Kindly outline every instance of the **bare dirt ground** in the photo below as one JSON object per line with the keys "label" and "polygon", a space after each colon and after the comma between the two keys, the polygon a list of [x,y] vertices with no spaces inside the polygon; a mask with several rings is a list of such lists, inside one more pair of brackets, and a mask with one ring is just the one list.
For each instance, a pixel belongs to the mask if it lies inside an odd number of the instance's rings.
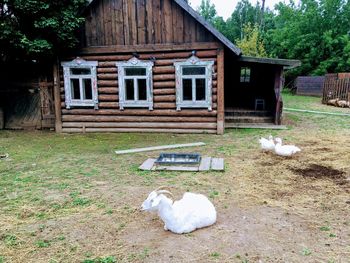
{"label": "bare dirt ground", "polygon": [[[84,135],[64,136],[43,133],[23,134],[5,132],[1,134],[2,150],[10,153],[12,159],[0,163],[1,182],[0,217],[0,262],[212,262],[350,262],[350,130],[342,125],[329,128],[320,127],[319,122],[296,119],[289,115],[294,127],[286,131],[266,131],[234,130],[222,136],[202,135],[126,135]],[[176,197],[180,198],[185,191],[199,192],[209,196],[217,208],[218,220],[214,226],[185,235],[177,235],[164,231],[162,223],[155,214],[139,212],[139,207],[150,191],[162,185],[171,186]],[[226,162],[226,171],[222,173],[187,173],[141,172],[136,169],[146,158],[157,156],[158,152],[119,156],[115,156],[111,150],[156,144],[205,141],[207,146],[189,150],[206,155],[224,157]],[[270,153],[261,153],[257,141],[260,135],[280,135],[288,143],[294,143],[302,148],[302,152],[291,158],[282,158]],[[43,145],[39,146],[39,139],[28,140],[28,138],[39,138]],[[80,146],[66,147],[74,142]]]}

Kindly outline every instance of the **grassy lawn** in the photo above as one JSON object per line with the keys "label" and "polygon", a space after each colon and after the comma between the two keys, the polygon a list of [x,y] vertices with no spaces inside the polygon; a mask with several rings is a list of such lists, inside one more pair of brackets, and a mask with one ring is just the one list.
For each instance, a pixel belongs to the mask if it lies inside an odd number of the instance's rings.
{"label": "grassy lawn", "polygon": [[[9,153],[9,159],[0,160],[0,262],[82,262],[86,263],[133,262],[260,262],[343,262],[348,262],[350,255],[350,150],[350,118],[299,113],[285,113],[284,119],[289,129],[281,131],[257,130],[228,130],[224,136],[204,135],[134,134],[87,134],[75,135],[46,132],[22,132],[0,131],[0,153]],[[139,207],[150,191],[162,185],[171,186],[176,197],[180,198],[185,191],[201,192],[211,198],[217,209],[219,221],[214,226],[185,235],[175,235],[163,230],[162,222],[154,215],[139,212]],[[146,159],[157,156],[160,152],[151,152],[119,156],[113,150],[167,144],[196,142],[204,141],[207,146],[182,150],[178,152],[198,152],[205,155],[225,158],[226,169],[224,173],[207,172],[203,173],[142,172],[136,168]],[[302,152],[293,158],[287,159],[260,152],[257,138],[270,134],[281,137],[288,143],[294,143],[302,148]],[[286,94],[285,107],[333,112],[348,112],[350,110],[321,105],[318,98],[294,96]]]}

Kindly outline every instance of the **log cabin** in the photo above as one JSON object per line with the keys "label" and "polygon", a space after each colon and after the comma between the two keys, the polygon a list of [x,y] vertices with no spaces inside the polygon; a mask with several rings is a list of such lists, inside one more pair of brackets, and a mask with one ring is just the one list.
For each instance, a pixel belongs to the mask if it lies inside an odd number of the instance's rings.
{"label": "log cabin", "polygon": [[151,132],[224,134],[225,128],[237,123],[254,121],[281,124],[282,101],[281,93],[284,68],[299,66],[299,62],[292,60],[247,57],[231,42],[206,21],[183,0],[92,0],[83,13],[85,20],[80,33],[80,48],[73,53],[59,58],[54,68],[55,127],[57,132]]}

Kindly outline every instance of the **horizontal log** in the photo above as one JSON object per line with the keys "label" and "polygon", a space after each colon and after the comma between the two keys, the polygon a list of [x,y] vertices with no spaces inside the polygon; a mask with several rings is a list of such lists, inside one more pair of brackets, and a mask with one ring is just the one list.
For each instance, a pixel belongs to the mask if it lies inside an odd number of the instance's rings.
{"label": "horizontal log", "polygon": [[115,86],[114,87],[118,86],[118,81],[116,80],[98,80],[97,83],[98,86],[101,87],[110,87],[113,86],[111,87]]}
{"label": "horizontal log", "polygon": [[174,109],[176,108],[176,104],[175,102],[173,103],[154,103],[154,109]]}
{"label": "horizontal log", "polygon": [[117,102],[101,102],[98,104],[99,108],[111,108],[111,109],[115,108],[119,108],[119,103]]}
{"label": "horizontal log", "polygon": [[153,75],[153,80],[156,81],[160,81],[175,80],[175,74],[162,74],[160,75]]}
{"label": "horizontal log", "polygon": [[180,111],[174,110],[176,109],[170,110],[155,110],[151,111],[147,109],[135,109],[127,108],[122,111],[115,109],[101,109],[97,110],[91,109],[63,109],[62,112],[63,115],[107,115],[130,116],[171,116],[182,117],[180,116],[188,117],[195,116],[212,117],[216,117],[218,111],[212,110],[214,111],[209,111],[206,109],[183,109]]}
{"label": "horizontal log", "polygon": [[115,66],[108,68],[102,68],[98,67],[97,69],[97,73],[118,73],[118,70],[115,64],[113,65]]}
{"label": "horizontal log", "polygon": [[154,82],[153,84],[153,88],[175,88],[175,81],[166,81],[162,82]]}
{"label": "horizontal log", "polygon": [[182,134],[216,134],[216,130],[191,129],[161,129],[147,128],[149,129],[141,128],[84,128],[86,129],[80,128],[63,128],[62,131],[64,133],[84,133],[82,132],[91,133],[98,133],[105,132],[110,133],[114,132],[129,133],[163,133]]}
{"label": "horizontal log", "polygon": [[153,94],[157,96],[158,95],[175,95],[176,93],[176,92],[175,88],[171,88],[173,89],[157,89],[153,90]]}
{"label": "horizontal log", "polygon": [[[173,66],[174,64],[174,62],[184,62],[189,58],[177,58],[175,59],[157,59],[154,63],[155,66]],[[217,61],[216,57],[211,57],[213,58],[201,58],[202,61],[214,61],[215,65]],[[216,65],[213,66],[216,67]]]}
{"label": "horizontal log", "polygon": [[102,74],[98,74],[97,77],[98,79],[105,80],[113,80],[118,79],[118,74],[106,73]]}
{"label": "horizontal log", "polygon": [[202,123],[207,122],[211,123],[216,122],[216,117],[199,117],[177,116],[126,116],[94,115],[63,115],[61,119],[65,122],[122,122],[200,122]]}
{"label": "horizontal log", "polygon": [[65,128],[84,128],[82,127],[89,128],[163,128],[186,129],[216,129],[217,127],[216,122],[210,123],[192,123],[186,122],[188,123],[178,122],[140,122],[106,122],[108,123],[102,122],[63,122],[62,126]]}
{"label": "horizontal log", "polygon": [[101,102],[105,101],[114,102],[118,102],[119,100],[119,96],[114,94],[107,94],[105,95],[100,95],[98,96],[98,100]]}
{"label": "horizontal log", "polygon": [[175,67],[173,66],[167,66],[163,67],[153,67],[153,73],[156,74],[171,74],[175,73]]}
{"label": "horizontal log", "polygon": [[101,94],[117,94],[118,92],[118,88],[112,87],[99,87],[98,89],[98,93]]}
{"label": "horizontal log", "polygon": [[155,101],[153,102],[175,102],[176,100],[176,96],[174,95],[167,95],[165,96],[155,96],[153,100]]}
{"label": "horizontal log", "polygon": [[116,63],[118,61],[99,61],[98,63],[98,67],[99,69],[104,68],[108,68],[115,67],[117,70]]}

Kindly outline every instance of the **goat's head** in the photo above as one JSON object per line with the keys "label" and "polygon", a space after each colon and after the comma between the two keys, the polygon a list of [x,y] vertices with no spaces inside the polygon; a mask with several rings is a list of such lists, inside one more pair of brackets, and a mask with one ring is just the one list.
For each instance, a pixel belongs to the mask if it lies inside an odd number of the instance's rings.
{"label": "goat's head", "polygon": [[153,191],[149,194],[147,198],[143,203],[141,207],[142,210],[145,211],[157,211],[162,198],[164,198],[163,194],[166,194],[170,196],[171,197],[173,197],[170,191],[169,191],[165,189],[169,189],[166,187],[161,187]]}

